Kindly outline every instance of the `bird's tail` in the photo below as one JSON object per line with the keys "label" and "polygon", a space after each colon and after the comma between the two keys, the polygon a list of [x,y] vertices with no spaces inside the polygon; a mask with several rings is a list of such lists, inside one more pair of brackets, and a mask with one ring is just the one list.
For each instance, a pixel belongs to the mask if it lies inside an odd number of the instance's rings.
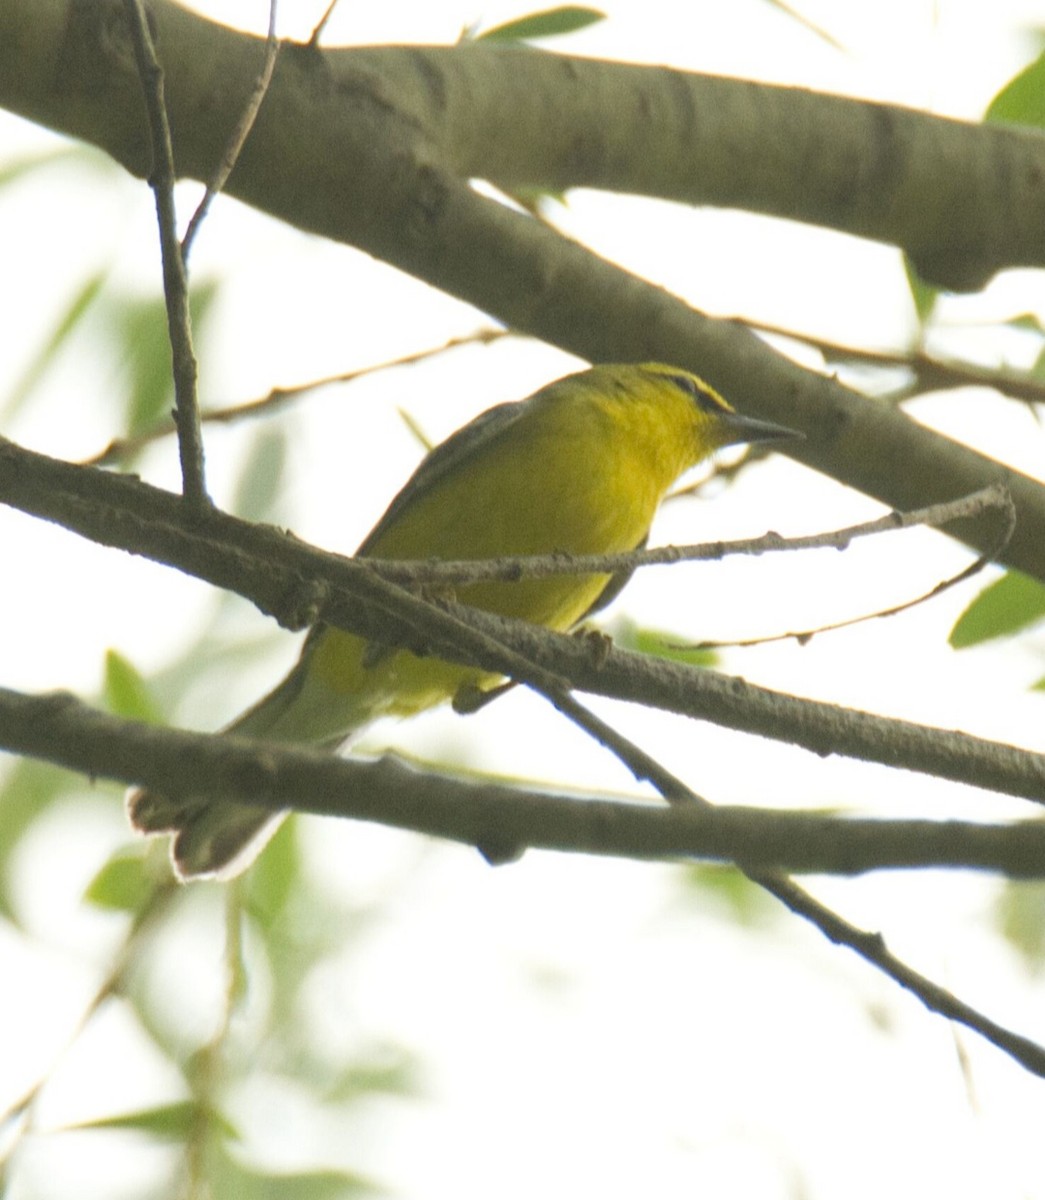
{"label": "bird's tail", "polygon": [[[247,868],[287,814],[268,807],[224,800],[219,796],[166,794],[146,788],[130,789],[125,802],[132,827],[146,834],[172,834],[171,857],[176,873],[183,879],[207,876],[228,878]],[[378,714],[377,697],[335,694],[310,676],[307,652],[282,683],[224,730],[248,738],[334,749]]]}
{"label": "bird's tail", "polygon": [[284,812],[207,796],[173,796],[142,788],[129,790],[126,800],[128,814],[133,827],[144,834],[172,834],[171,858],[177,875],[183,879],[202,877],[230,877],[245,869],[259,853],[284,817]]}

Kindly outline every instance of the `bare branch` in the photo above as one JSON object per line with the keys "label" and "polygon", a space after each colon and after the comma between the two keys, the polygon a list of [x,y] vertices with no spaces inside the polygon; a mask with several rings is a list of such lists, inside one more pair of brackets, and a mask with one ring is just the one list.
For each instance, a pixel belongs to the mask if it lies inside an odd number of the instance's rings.
{"label": "bare branch", "polygon": [[735,319],[752,329],[787,338],[818,349],[829,362],[847,362],[885,369],[905,369],[914,376],[914,385],[903,389],[903,398],[928,392],[960,387],[976,386],[989,388],[1013,399],[1028,403],[1045,404],[1045,382],[1031,373],[987,367],[955,359],[944,359],[921,348],[896,351],[875,350],[841,344],[804,332],[741,317]]}
{"label": "bare branch", "polygon": [[313,31],[307,44],[312,48],[318,48],[322,34],[336,7],[340,0],[330,0],[326,9]]}
{"label": "bare branch", "polygon": [[[285,387],[276,387],[263,397],[218,408],[201,410],[201,423],[228,424],[272,415],[309,394],[330,386],[349,383],[376,373],[425,361],[462,346],[475,344],[486,345],[511,335],[510,331],[483,327],[470,334],[449,339],[440,346],[417,351],[383,362]],[[104,450],[81,462],[86,466],[108,466],[131,457],[149,444],[176,432],[172,420],[162,420],[130,437],[112,440]]]}
{"label": "bare branch", "polygon": [[[479,44],[460,48],[351,48],[338,51],[292,46],[281,54],[264,109],[225,190],[299,227],[352,244],[482,309],[506,324],[594,361],[666,359],[704,375],[741,410],[803,430],[807,440],[790,454],[895,508],[914,508],[1002,480],[1020,511],[1005,562],[1045,579],[1045,488],[1039,483],[911,420],[903,413],[789,362],[738,322],[713,320],[517,211],[476,192],[469,180],[482,177],[504,188],[536,179],[550,187],[595,186],[698,203],[765,210],[904,244],[924,273],[953,286],[975,286],[1003,265],[1032,265],[1045,257],[1043,199],[1029,183],[1042,174],[1045,146],[1033,131],[949,121],[899,108],[654,68],[603,63]],[[108,35],[105,3],[72,6],[69,26],[50,26],[44,39],[22,36],[37,7],[0,0],[0,105],[100,145],[131,170],[145,171],[140,122],[128,103],[128,77]],[[163,50],[180,173],[209,177],[256,73],[261,42],[193,15],[175,4],[156,0],[151,4]],[[863,163],[893,162],[887,193],[853,179],[854,146]],[[606,150],[596,163],[566,152],[586,128]],[[989,540],[976,522],[966,522],[947,531],[982,550]],[[816,130],[817,171],[794,168],[812,160],[797,147]],[[647,147],[650,111],[658,116],[657,154],[632,152]],[[685,113],[714,113],[697,132]],[[818,153],[827,142],[842,149],[833,161]],[[940,181],[940,156],[959,166]],[[604,119],[609,94],[621,121]],[[69,58],[68,71],[54,69],[58,51]],[[311,136],[295,137],[305,113]],[[490,119],[477,129],[477,105]]]}
{"label": "bare branch", "polygon": [[193,241],[215,198],[222,191],[252,128],[274,73],[279,47],[276,31],[277,0],[270,0],[269,24],[263,64],[241,117],[233,131],[217,169],[207,184],[204,195],[189,222],[181,244],[182,258],[187,262]]}
{"label": "bare branch", "polygon": [[57,523],[97,542],[158,560],[245,596],[289,628],[301,628],[320,619],[372,640],[475,665],[496,674],[512,675],[510,652],[581,690],[626,700],[799,745],[819,755],[838,754],[916,771],[1045,803],[1045,755],[977,737],[786,695],[717,672],[705,671],[565,635],[443,601],[423,599],[381,577],[365,559],[351,559],[318,550],[270,528],[255,526],[214,510],[200,520],[171,494],[129,478],[60,462],[0,440],[0,501]]}
{"label": "bare branch", "polygon": [[959,846],[959,865],[1001,865],[1012,874],[1045,875],[1045,822],[1027,822],[1012,826],[979,826],[956,822],[860,822],[813,815],[695,805],[663,809],[593,798],[572,799],[487,782],[476,784],[416,770],[390,757],[371,763],[338,759],[320,752],[269,745],[227,735],[192,734],[122,720],[88,707],[66,693],[35,697],[0,689],[0,741],[8,750],[33,755],[84,773],[183,793],[208,792],[279,808],[290,804],[305,811],[349,816],[454,839],[478,847],[502,862],[505,848],[535,847],[640,858],[701,857],[742,863],[750,876],[794,912],[812,921],[833,941],[844,944],[918,996],[927,1007],[976,1030],[1034,1074],[1045,1076],[1045,1048],[989,1019],[893,956],[880,935],[857,929],[789,880],[764,869],[768,865],[823,871],[833,848],[833,864],[844,873],[890,865],[919,865],[948,863]]}
{"label": "bare branch", "polygon": [[670,807],[594,794],[568,796],[488,779],[460,778],[407,764],[391,755],[375,760],[339,758],[323,751],[272,744],[225,734],[195,733],[118,718],[88,705],[68,693],[28,695],[0,688],[0,742],[7,750],[45,760],[91,777],[164,788],[175,794],[207,792],[268,807],[372,821],[483,848],[507,842],[516,846],[641,859],[701,858],[709,861],[746,863],[753,870],[781,869],[797,872],[851,876],[871,871],[936,867],[987,870],[1015,878],[1045,878],[1045,821],[981,824],[960,821],[870,820],[744,806]]}
{"label": "bare branch", "polygon": [[680,562],[718,560],[731,555],[759,556],[766,553],[830,548],[844,551],[854,540],[918,526],[940,528],[958,520],[971,519],[996,510],[1002,519],[991,550],[953,580],[954,584],[981,569],[999,553],[1011,536],[1016,516],[1011,498],[1002,485],[995,484],[956,499],[907,512],[893,511],[885,516],[834,531],[784,538],[772,531],[756,538],[651,548],[606,555],[574,555],[564,554],[502,557],[482,560],[409,562],[375,559],[368,560],[383,577],[410,587],[431,583],[460,585],[490,581],[513,581],[576,574],[629,572],[649,566],[675,564]]}
{"label": "bare branch", "polygon": [[178,239],[173,189],[175,180],[174,159],[164,93],[163,71],[157,58],[142,0],[124,0],[144,97],[152,146],[152,164],[149,181],[155,196],[160,236],[164,290],[172,354],[175,397],[175,410],[184,497],[195,508],[202,511],[211,505],[206,489],[203,446],[200,430],[197,393],[197,365],[192,344],[187,277],[183,252]]}
{"label": "bare branch", "polygon": [[[960,571],[940,581],[927,591],[909,600],[866,614],[822,625],[816,628],[730,642],[706,641],[692,644],[670,643],[671,650],[706,650],[733,647],[746,647],[793,639],[802,644],[808,643],[816,635],[832,632],[858,624],[897,615],[933,599],[979,573],[995,559],[1007,543],[1014,529],[1016,517],[1015,509],[1006,493],[999,488],[985,490],[956,502],[959,506],[968,501],[991,504],[995,495],[1005,517],[1005,524],[999,535],[997,543],[993,550],[980,556]],[[940,524],[953,518],[946,517]]]}

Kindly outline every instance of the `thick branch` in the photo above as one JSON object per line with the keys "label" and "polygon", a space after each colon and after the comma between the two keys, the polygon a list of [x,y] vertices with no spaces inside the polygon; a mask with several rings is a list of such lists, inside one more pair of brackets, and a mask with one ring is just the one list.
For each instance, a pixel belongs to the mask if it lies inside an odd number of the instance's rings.
{"label": "thick branch", "polygon": [[510,675],[520,654],[538,669],[566,679],[581,690],[636,702],[799,745],[820,755],[840,754],[926,773],[1045,803],[1045,755],[982,739],[781,694],[726,675],[635,654],[450,604],[433,605],[381,578],[372,564],[317,550],[271,528],[255,526],[217,511],[196,515],[175,496],[130,478],[59,462],[0,440],[0,501],[59,524],[97,542],[161,561],[246,596],[288,626],[299,627],[319,618],[363,636]]}
{"label": "thick branch", "polygon": [[988,826],[965,822],[859,820],[745,807],[670,808],[591,797],[569,797],[486,781],[479,783],[416,769],[390,756],[371,762],[336,758],[321,752],[267,745],[229,735],[195,734],[123,720],[87,706],[65,692],[32,697],[0,688],[0,743],[9,751],[33,756],[91,776],[183,793],[203,791],[271,806],[366,820],[446,838],[503,855],[503,849],[539,848],[641,859],[690,858],[743,863],[750,869],[853,875],[871,870],[939,866],[996,870],[1015,878],[1045,878],[1045,821]]}
{"label": "thick branch", "polygon": [[[481,43],[450,47],[369,47],[333,50],[288,44],[265,108],[265,121],[236,185],[250,192],[260,185],[270,204],[292,203],[297,213],[286,218],[330,233],[330,223],[352,220],[330,172],[342,172],[353,193],[372,188],[355,167],[364,137],[416,143],[460,178],[483,178],[507,187],[540,185],[559,190],[582,186],[764,212],[898,245],[920,264],[923,274],[953,289],[978,287],[1004,267],[1045,265],[1045,197],[1038,185],[1045,165],[1045,140],[1029,129],[977,126],[904,108],[786,87]],[[0,103],[33,119],[98,143],[139,175],[146,170],[141,116],[127,100],[127,63],[117,1],[0,0]],[[204,180],[215,167],[265,58],[265,42],[189,13],[170,0],[150,0],[149,9],[171,87],[169,96],[181,171]],[[288,150],[294,154],[294,170],[278,170]],[[320,175],[328,186],[310,186]]]}
{"label": "thick branch", "polygon": [[[1003,265],[1045,262],[1045,193],[1031,183],[1045,174],[1045,140],[1028,131],[970,126],[894,108],[760,85],[485,46],[327,51],[290,46],[284,52],[227,192],[300,227],[356,245],[526,331],[595,361],[658,359],[677,362],[706,376],[743,410],[803,429],[808,440],[793,455],[896,509],[922,507],[1001,482],[1012,494],[1020,519],[1003,561],[1045,580],[1045,490],[1038,483],[829,380],[804,371],[734,323],[712,320],[532,220],[474,192],[465,175],[601,186],[776,211],[905,244],[924,267],[957,286]],[[116,1],[0,0],[0,104],[100,146],[138,174],[147,169],[147,136],[137,100],[137,82]],[[152,1],[179,172],[206,180],[218,163],[265,58],[265,42],[203,20],[164,0]],[[982,551],[991,531],[975,520],[948,530]],[[623,108],[623,142],[607,142]]]}

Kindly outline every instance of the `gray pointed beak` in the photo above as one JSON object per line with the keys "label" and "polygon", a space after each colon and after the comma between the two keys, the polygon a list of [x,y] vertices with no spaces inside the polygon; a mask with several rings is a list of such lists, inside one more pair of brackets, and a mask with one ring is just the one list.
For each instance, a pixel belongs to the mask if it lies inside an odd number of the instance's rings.
{"label": "gray pointed beak", "polygon": [[745,443],[756,443],[804,439],[804,433],[775,423],[760,420],[737,413],[730,413],[721,419],[723,438],[720,442],[722,446]]}

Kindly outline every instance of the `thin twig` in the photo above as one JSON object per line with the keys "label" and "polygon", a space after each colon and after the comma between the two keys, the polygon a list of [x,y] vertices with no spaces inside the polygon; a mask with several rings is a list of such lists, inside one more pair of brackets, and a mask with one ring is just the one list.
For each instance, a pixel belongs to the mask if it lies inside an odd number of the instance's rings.
{"label": "thin twig", "polygon": [[[883,936],[857,927],[784,874],[752,868],[738,858],[735,865],[752,882],[769,892],[794,914],[808,921],[832,942],[845,946],[920,1000],[927,1009],[974,1030],[1038,1076],[1045,1077],[1045,1047],[1001,1025],[903,961],[890,950]],[[715,808],[649,755],[569,695],[537,688],[555,707],[617,757],[637,778],[649,781],[669,804],[686,805],[708,811]]]}
{"label": "thin twig", "polygon": [[221,161],[206,187],[204,195],[189,222],[181,244],[182,258],[187,262],[191,247],[202,222],[207,215],[214,199],[222,190],[238,159],[251,130],[273,77],[279,49],[279,42],[276,35],[277,0],[270,0],[269,24],[264,60],[250,97],[225,149]]}
{"label": "thin twig", "polygon": [[953,500],[905,512],[895,511],[876,519],[832,531],[785,538],[774,532],[755,538],[650,548],[617,554],[587,555],[560,554],[504,557],[478,560],[409,562],[368,557],[367,562],[385,578],[414,587],[424,585],[465,585],[479,582],[531,580],[563,575],[610,574],[681,562],[718,560],[731,555],[759,556],[767,553],[816,549],[846,549],[853,540],[917,526],[940,527],[996,509],[1003,513],[1004,530],[989,551],[995,555],[1007,543],[1016,516],[1012,500],[1003,486],[995,484]]}
{"label": "thin twig", "polygon": [[978,574],[995,560],[1007,544],[1015,529],[1016,513],[1011,501],[1004,507],[1006,525],[993,546],[973,562],[955,574],[938,582],[929,590],[916,597],[879,610],[809,629],[734,641],[706,641],[698,643],[667,643],[668,648],[674,651],[700,651],[730,648],[746,648],[793,639],[804,645],[820,634],[834,631],[870,621],[892,617],[929,601]]}
{"label": "thin twig", "polygon": [[[485,345],[512,335],[510,330],[485,328],[466,335],[450,338],[440,346],[412,352],[394,359],[283,388],[274,388],[266,395],[257,399],[200,412],[202,423],[226,424],[265,417],[278,411],[308,394],[329,386],[348,383],[369,375],[399,367],[413,365],[466,345]],[[173,421],[166,419],[157,422],[133,436],[113,440],[102,451],[81,462],[85,466],[107,466],[123,460],[139,452],[148,445],[175,432]]]}
{"label": "thin twig", "polygon": [[175,397],[175,411],[184,498],[197,510],[205,510],[212,505],[206,489],[203,445],[200,428],[197,392],[197,366],[192,344],[187,277],[183,255],[178,238],[173,190],[176,177],[170,131],[164,96],[163,72],[155,52],[142,0],[124,0],[145,101],[153,158],[149,181],[155,197],[160,237],[164,291],[171,348]]}
{"label": "thin twig", "polygon": [[0,1164],[9,1159],[15,1150],[17,1143],[32,1132],[36,1109],[44,1088],[108,999],[120,991],[145,937],[169,908],[170,901],[178,893],[178,884],[168,876],[156,884],[142,906],[134,913],[130,927],[115,953],[108,970],[53,1056],[48,1069],[5,1110],[0,1113],[0,1128],[19,1122],[11,1142],[0,1153]]}
{"label": "thin twig", "polygon": [[1045,1077],[1045,1047],[1034,1041],[996,1022],[924,975],[914,970],[891,952],[881,934],[862,930],[826,907],[785,876],[745,872],[751,879],[773,895],[790,910],[812,922],[829,940],[846,946],[919,999],[927,1009],[973,1030],[1007,1054],[1027,1070],[1040,1077]]}
{"label": "thin twig", "polygon": [[905,351],[880,351],[840,344],[808,333],[745,318],[736,318],[737,322],[760,332],[783,337],[808,345],[821,352],[828,361],[857,363],[873,368],[910,370],[916,380],[914,386],[904,390],[912,395],[944,389],[971,386],[987,387],[1011,398],[1030,403],[1045,403],[1045,382],[1028,373],[992,369],[961,361],[943,359],[917,348]]}
{"label": "thin twig", "polygon": [[318,23],[315,27],[307,44],[310,49],[318,49],[320,39],[325,28],[340,0],[330,0],[329,5]]}

